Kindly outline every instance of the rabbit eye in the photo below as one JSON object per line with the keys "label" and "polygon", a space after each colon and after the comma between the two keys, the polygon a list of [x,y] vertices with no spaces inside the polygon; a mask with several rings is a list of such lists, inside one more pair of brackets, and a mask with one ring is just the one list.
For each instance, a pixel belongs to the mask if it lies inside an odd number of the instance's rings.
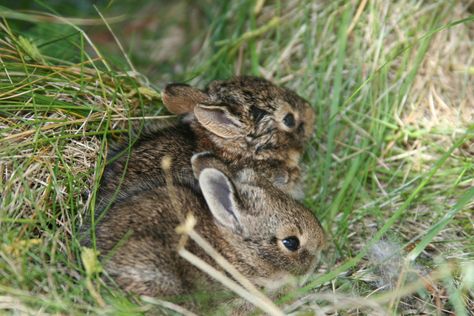
{"label": "rabbit eye", "polygon": [[285,124],[287,127],[291,128],[295,126],[295,119],[293,114],[289,113],[283,118],[284,125]]}
{"label": "rabbit eye", "polygon": [[266,111],[259,108],[255,106],[252,106],[251,109],[251,114],[254,120],[254,121],[258,123],[263,117],[269,114],[270,113]]}
{"label": "rabbit eye", "polygon": [[300,244],[299,239],[295,236],[291,236],[282,240],[283,245],[289,250],[293,252],[299,249]]}

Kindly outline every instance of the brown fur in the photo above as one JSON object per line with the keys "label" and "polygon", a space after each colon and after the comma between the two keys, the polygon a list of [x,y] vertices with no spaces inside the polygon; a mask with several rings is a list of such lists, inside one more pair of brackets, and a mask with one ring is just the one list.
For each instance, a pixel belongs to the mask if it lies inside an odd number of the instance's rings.
{"label": "brown fur", "polygon": [[[206,288],[213,285],[209,278],[178,256],[176,249],[179,237],[174,231],[184,213],[192,212],[197,219],[196,231],[204,237],[218,251],[244,275],[259,285],[264,286],[290,275],[299,275],[305,273],[314,266],[315,259],[324,242],[323,232],[318,221],[308,209],[282,192],[249,168],[236,172],[232,179],[227,177],[228,170],[221,162],[211,159],[208,153],[193,156],[193,166],[204,196],[184,186],[175,186],[175,201],[179,206],[179,210],[175,209],[166,187],[158,187],[151,190],[132,195],[125,200],[114,204],[96,228],[96,245],[103,257],[106,270],[121,287],[134,293],[153,296],[164,295],[186,294],[196,290],[200,282],[207,282]],[[209,188],[204,180],[212,178],[209,174],[221,174],[228,186],[219,184],[215,186],[218,190],[207,195]],[[300,248],[294,253],[283,247],[282,240],[289,236],[296,236],[300,242]],[[195,245],[190,240],[186,248],[212,264],[216,264]],[[213,204],[213,198],[226,200],[223,205],[231,205],[226,212],[220,212]],[[222,194],[219,193],[222,187],[229,189]]]}
{"label": "brown fur", "polygon": [[[126,153],[119,158],[117,152],[110,155],[107,160],[115,160],[106,167],[101,183],[99,194],[99,211],[109,202],[117,189],[117,201],[146,189],[156,188],[164,184],[163,172],[160,167],[160,161],[166,155],[172,158],[172,173],[174,182],[198,191],[189,162],[192,155],[198,152],[211,151],[233,170],[249,167],[261,173],[282,190],[296,197],[301,197],[299,160],[305,144],[313,132],[314,114],[309,104],[292,91],[275,85],[264,79],[252,77],[238,77],[231,80],[212,82],[207,89],[203,91],[184,85],[173,84],[167,87],[163,93],[163,100],[171,112],[178,113],[191,112],[177,124],[163,128],[142,137],[133,145],[130,157]],[[293,117],[294,127],[289,127],[284,124],[284,116],[290,113]],[[124,172],[128,160],[128,165],[121,185],[120,180]]]}

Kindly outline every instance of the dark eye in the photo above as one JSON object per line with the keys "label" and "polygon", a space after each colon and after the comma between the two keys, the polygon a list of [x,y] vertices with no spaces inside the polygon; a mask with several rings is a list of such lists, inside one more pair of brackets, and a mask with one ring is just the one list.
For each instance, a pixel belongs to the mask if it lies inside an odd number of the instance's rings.
{"label": "dark eye", "polygon": [[294,115],[290,113],[283,118],[283,120],[284,124],[288,127],[291,128],[295,126],[295,122]]}
{"label": "dark eye", "polygon": [[269,114],[270,113],[266,111],[259,108],[255,106],[252,106],[251,109],[251,113],[254,120],[257,123],[265,116]]}
{"label": "dark eye", "polygon": [[299,239],[295,236],[291,236],[282,240],[283,245],[289,250],[294,252],[295,251],[299,249],[299,245],[300,245]]}

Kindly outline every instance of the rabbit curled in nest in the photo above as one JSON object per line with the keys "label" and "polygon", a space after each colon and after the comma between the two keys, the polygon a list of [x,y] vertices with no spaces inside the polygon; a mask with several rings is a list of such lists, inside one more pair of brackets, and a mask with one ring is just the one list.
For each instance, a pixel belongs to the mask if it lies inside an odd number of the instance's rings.
{"label": "rabbit curled in nest", "polygon": [[124,149],[113,152],[108,157],[109,162],[102,178],[99,192],[100,210],[105,205],[122,199],[132,194],[165,185],[164,174],[160,167],[160,161],[165,155],[172,158],[171,172],[174,183],[186,186],[193,190],[200,190],[192,174],[190,160],[193,154],[205,151],[210,151],[227,165],[231,171],[249,167],[259,172],[281,190],[297,198],[302,198],[301,177],[299,162],[306,143],[312,134],[314,122],[314,113],[308,102],[292,91],[275,85],[265,79],[254,77],[237,77],[230,80],[213,82],[203,91],[184,84],[172,84],[167,86],[162,93],[163,102],[169,111],[175,114],[184,114],[179,122],[143,135],[132,145],[130,155]]}
{"label": "rabbit curled in nest", "polygon": [[[207,153],[193,155],[191,164],[201,192],[197,192],[185,186],[174,186],[175,195],[171,197],[166,185],[132,195],[122,201],[115,203],[96,226],[95,241],[97,248],[106,259],[104,265],[107,272],[123,289],[139,294],[153,296],[189,294],[204,284],[207,289],[216,285],[210,278],[179,256],[177,251],[179,236],[175,230],[184,214],[192,213],[197,220],[195,230],[202,236],[241,273],[259,286],[266,286],[290,276],[304,274],[314,269],[317,256],[324,243],[324,235],[321,226],[310,210],[277,188],[252,169],[244,169],[230,174],[224,163]],[[216,264],[194,243],[189,240],[186,248],[212,265]]]}

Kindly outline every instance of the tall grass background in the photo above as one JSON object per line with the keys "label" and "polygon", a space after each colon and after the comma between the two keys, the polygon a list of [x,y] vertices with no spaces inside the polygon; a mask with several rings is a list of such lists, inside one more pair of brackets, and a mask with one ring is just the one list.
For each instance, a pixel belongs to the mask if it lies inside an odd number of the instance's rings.
{"label": "tall grass background", "polygon": [[181,81],[202,87],[209,81],[241,74],[260,75],[293,89],[310,101],[316,112],[315,134],[305,153],[305,204],[312,209],[327,231],[328,243],[321,265],[303,286],[288,289],[276,302],[286,313],[331,314],[443,314],[472,315],[474,308],[474,25],[473,1],[247,1],[229,1],[119,2],[100,3],[97,7],[88,2],[12,3],[0,7],[0,239],[0,310],[14,314],[116,314],[169,313],[162,301],[131,296],[105,283],[95,255],[81,249],[76,234],[86,215],[95,210],[95,194],[105,163],[108,142],[132,136],[131,130],[143,122],[158,123],[165,114],[158,94],[166,82]]}

